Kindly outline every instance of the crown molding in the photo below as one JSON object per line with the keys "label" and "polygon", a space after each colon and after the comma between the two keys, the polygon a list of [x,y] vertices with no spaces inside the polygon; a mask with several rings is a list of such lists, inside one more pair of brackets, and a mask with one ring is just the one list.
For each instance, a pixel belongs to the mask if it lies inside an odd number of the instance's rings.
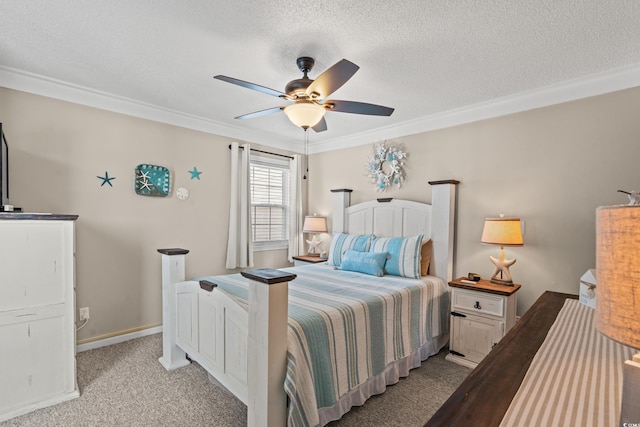
{"label": "crown molding", "polygon": [[[309,154],[336,150],[445,128],[548,106],[640,86],[640,65],[627,67],[596,74],[524,92],[375,129],[344,137],[315,142],[309,146]],[[304,144],[297,141],[291,141],[219,122],[198,116],[192,115],[50,78],[7,67],[0,67],[0,86],[123,114],[222,136],[300,153],[304,152]]]}
{"label": "crown molding", "polygon": [[587,76],[536,89],[507,96],[448,111],[361,133],[316,143],[310,149],[310,154],[351,147],[384,140],[397,138],[511,114],[581,99],[640,86],[640,65],[627,67]]}
{"label": "crown molding", "polygon": [[16,90],[61,100],[153,121],[226,137],[251,142],[258,143],[286,150],[290,150],[290,145],[280,139],[242,128],[231,126],[206,118],[170,109],[74,84],[32,73],[7,67],[0,66],[0,86]]}

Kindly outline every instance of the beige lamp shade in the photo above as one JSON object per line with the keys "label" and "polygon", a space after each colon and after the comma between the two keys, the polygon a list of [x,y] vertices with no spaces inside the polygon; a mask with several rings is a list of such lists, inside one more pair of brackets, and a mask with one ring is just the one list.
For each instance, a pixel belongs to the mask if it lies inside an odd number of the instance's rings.
{"label": "beige lamp shade", "polygon": [[317,104],[310,102],[303,102],[301,101],[284,108],[284,111],[287,116],[295,125],[306,129],[315,126],[323,117],[325,113],[325,108]]}
{"label": "beige lamp shade", "polygon": [[308,233],[323,233],[327,232],[327,226],[326,217],[318,216],[306,216],[304,221],[303,228],[303,232]]}
{"label": "beige lamp shade", "polygon": [[640,350],[640,205],[621,205],[617,206],[601,207],[596,210],[596,273],[597,287],[596,310],[596,328],[602,333],[616,341]]}
{"label": "beige lamp shade", "polygon": [[495,266],[495,269],[490,281],[497,284],[512,286],[513,282],[509,269],[516,261],[515,259],[507,260],[504,251],[504,246],[519,246],[523,245],[523,238],[519,218],[507,218],[502,217],[498,218],[486,218],[481,239],[481,243],[500,245],[500,257],[497,259],[490,256],[490,259]]}
{"label": "beige lamp shade", "polygon": [[499,245],[502,246],[523,246],[523,239],[520,220],[519,218],[486,218],[481,239],[482,243]]}

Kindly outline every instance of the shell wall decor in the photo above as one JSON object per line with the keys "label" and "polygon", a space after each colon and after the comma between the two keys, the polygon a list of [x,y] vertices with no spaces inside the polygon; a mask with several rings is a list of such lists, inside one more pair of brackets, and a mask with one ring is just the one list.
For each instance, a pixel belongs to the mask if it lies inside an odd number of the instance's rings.
{"label": "shell wall decor", "polygon": [[367,159],[366,167],[367,171],[367,175],[375,186],[376,191],[384,191],[394,186],[401,188],[406,178],[404,167],[407,155],[400,143],[384,141],[373,145],[373,155]]}

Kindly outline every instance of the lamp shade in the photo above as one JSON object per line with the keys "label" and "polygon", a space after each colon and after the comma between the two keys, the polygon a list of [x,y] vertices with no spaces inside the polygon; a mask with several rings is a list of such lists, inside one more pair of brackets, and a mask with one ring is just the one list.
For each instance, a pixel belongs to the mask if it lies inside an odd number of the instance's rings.
{"label": "lamp shade", "polygon": [[327,232],[327,228],[326,217],[318,216],[306,216],[304,221],[303,228],[303,232],[308,233],[323,233]]}
{"label": "lamp shade", "polygon": [[523,239],[520,220],[519,218],[486,218],[481,239],[482,243],[492,244],[504,246],[523,246]]}
{"label": "lamp shade", "polygon": [[315,126],[323,117],[325,113],[325,109],[320,105],[310,102],[304,102],[300,101],[288,106],[283,109],[288,118],[296,125],[305,129]]}
{"label": "lamp shade", "polygon": [[621,205],[617,206],[601,207],[596,210],[596,275],[597,287],[596,310],[596,327],[600,332],[621,343],[640,350],[640,205]]}

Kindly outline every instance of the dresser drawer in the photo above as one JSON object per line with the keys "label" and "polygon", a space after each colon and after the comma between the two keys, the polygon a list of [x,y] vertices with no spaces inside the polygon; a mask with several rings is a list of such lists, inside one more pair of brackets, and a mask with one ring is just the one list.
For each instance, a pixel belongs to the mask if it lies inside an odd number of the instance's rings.
{"label": "dresser drawer", "polygon": [[462,310],[470,312],[482,313],[499,317],[503,317],[504,313],[504,298],[495,295],[472,291],[467,291],[459,289],[455,289],[453,292],[453,297],[452,306],[453,310]]}

